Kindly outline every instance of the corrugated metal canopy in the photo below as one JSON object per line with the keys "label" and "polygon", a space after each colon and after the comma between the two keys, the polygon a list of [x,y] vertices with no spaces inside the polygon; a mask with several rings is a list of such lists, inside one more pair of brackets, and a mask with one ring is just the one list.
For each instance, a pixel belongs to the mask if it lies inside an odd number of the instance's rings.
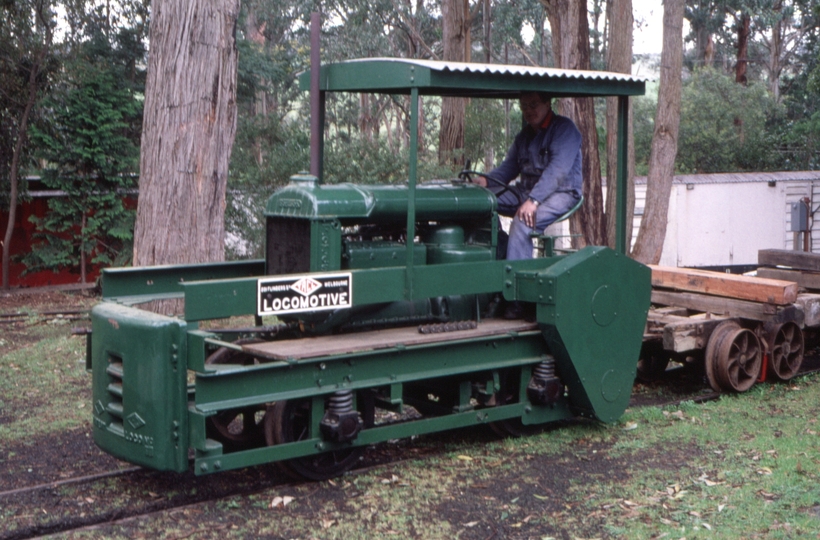
{"label": "corrugated metal canopy", "polygon": [[[512,65],[450,62],[396,58],[368,58],[353,60],[322,66],[320,74],[320,89],[327,91],[403,94],[409,94],[412,87],[418,88],[419,94],[472,97],[515,98],[523,91],[544,91],[559,96],[617,96],[644,95],[646,79],[618,73],[594,71],[569,70]],[[302,90],[309,90],[310,73],[306,72],[299,77]]]}

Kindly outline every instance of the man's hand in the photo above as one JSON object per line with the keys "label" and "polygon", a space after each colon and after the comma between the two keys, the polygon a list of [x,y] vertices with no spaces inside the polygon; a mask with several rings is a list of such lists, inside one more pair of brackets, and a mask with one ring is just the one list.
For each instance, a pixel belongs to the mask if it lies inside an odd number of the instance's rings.
{"label": "man's hand", "polygon": [[475,175],[472,179],[471,177],[471,182],[482,187],[486,187],[488,186],[488,182],[486,178],[482,176],[478,175]]}
{"label": "man's hand", "polygon": [[522,221],[526,225],[531,228],[535,228],[535,215],[538,207],[532,200],[528,199],[519,207],[515,217]]}

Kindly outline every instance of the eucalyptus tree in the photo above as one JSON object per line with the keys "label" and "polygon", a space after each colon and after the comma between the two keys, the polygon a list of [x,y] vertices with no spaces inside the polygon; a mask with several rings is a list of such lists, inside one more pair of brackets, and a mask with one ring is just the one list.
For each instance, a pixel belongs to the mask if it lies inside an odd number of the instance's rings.
{"label": "eucalyptus tree", "polygon": [[[606,67],[608,71],[630,74],[632,66],[632,53],[633,19],[632,0],[608,0],[606,8],[607,27],[606,38]],[[618,98],[606,98],[606,174],[609,181],[607,187],[606,212],[607,244],[612,247],[616,246],[617,182],[613,181],[617,175],[616,171],[618,143],[617,130]],[[629,107],[627,122],[627,149],[626,216],[633,215],[635,200],[634,188],[635,156],[633,126],[633,110]],[[627,227],[625,245],[631,245],[631,227]]]}
{"label": "eucalyptus tree", "polygon": [[[607,236],[603,202],[597,128],[595,118],[594,103],[592,98],[560,99],[559,112],[573,119],[582,135],[584,160],[582,166],[583,176],[585,180],[583,189],[584,203],[580,212],[576,212],[571,219],[571,225],[581,233],[586,244],[601,245],[606,243]],[[549,17],[555,66],[564,69],[590,69],[589,27],[585,0],[541,0]]]}
{"label": "eucalyptus tree", "polygon": [[695,57],[692,68],[712,66],[718,51],[719,44],[715,40],[715,36],[723,29],[726,18],[725,0],[687,0],[685,4],[685,18],[689,24],[690,32],[688,39],[694,42]]}
{"label": "eucalyptus tree", "polygon": [[683,52],[683,41],[682,30],[684,11],[684,0],[664,0],[664,22],[659,95],[650,157],[645,210],[631,256],[640,262],[656,264],[660,260],[667,226],[667,215],[677,151],[681,101],[681,76]]}
{"label": "eucalyptus tree", "polygon": [[[441,4],[442,24],[443,59],[448,61],[463,62],[470,61],[471,38],[470,29],[470,13],[468,0],[443,0]],[[441,124],[439,138],[439,162],[443,164],[449,162],[460,166],[464,161],[464,121],[467,101],[463,98],[451,97],[443,97],[442,101],[441,114]]]}
{"label": "eucalyptus tree", "polygon": [[766,7],[755,18],[755,26],[759,28],[758,38],[761,42],[763,53],[758,61],[765,71],[769,90],[776,102],[781,100],[781,80],[784,76],[792,77],[807,65],[799,57],[807,48],[807,41],[812,33],[817,33],[818,14],[815,0],[771,0]]}
{"label": "eucalyptus tree", "polygon": [[56,67],[52,59],[53,32],[55,24],[54,4],[49,0],[22,0],[17,2],[3,2],[0,6],[0,184],[3,194],[8,193],[8,198],[3,197],[8,204],[9,212],[2,243],[2,288],[8,289],[10,281],[10,245],[15,225],[19,191],[20,172],[25,167],[29,149],[27,142],[29,125],[35,113],[36,106],[48,85]]}
{"label": "eucalyptus tree", "polygon": [[236,126],[236,83],[237,53],[235,31],[239,9],[238,0],[194,0],[182,3],[165,0],[154,0],[151,7],[150,43],[141,146],[139,198],[134,236],[134,266],[219,261],[224,259],[224,217],[228,167]]}

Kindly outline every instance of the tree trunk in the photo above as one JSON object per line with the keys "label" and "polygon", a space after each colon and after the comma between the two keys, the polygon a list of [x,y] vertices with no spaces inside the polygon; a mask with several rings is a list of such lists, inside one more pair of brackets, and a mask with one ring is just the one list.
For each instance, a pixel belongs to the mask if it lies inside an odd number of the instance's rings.
{"label": "tree trunk", "polygon": [[81,220],[81,226],[80,247],[79,251],[80,257],[81,283],[85,284],[87,281],[87,267],[86,238],[87,216],[84,210]]}
{"label": "tree trunk", "polygon": [[149,60],[141,148],[139,196],[134,238],[134,266],[204,262],[224,260],[224,215],[228,165],[236,129],[236,85],[237,53],[234,33],[239,7],[238,0],[192,0],[182,3],[165,0],[153,0],[152,7]]}
{"label": "tree trunk", "polygon": [[[613,72],[631,74],[633,29],[632,0],[611,0],[607,5],[608,30],[607,69]],[[607,245],[614,248],[616,243],[616,201],[617,195],[618,97],[609,97],[606,102],[607,189],[606,207],[607,227]],[[634,141],[632,121],[632,110],[630,106],[628,118],[628,140],[627,185],[626,246],[628,251],[631,240],[632,229],[631,225],[635,202],[634,185],[635,162],[634,157]]]}
{"label": "tree trunk", "polygon": [[783,25],[782,1],[777,1],[772,9],[776,13],[777,19],[772,28],[772,36],[770,44],[768,74],[768,82],[769,90],[776,104],[780,102],[780,92],[779,79],[781,71],[781,58],[783,43]]}
{"label": "tree trunk", "polygon": [[[466,101],[462,98],[446,98],[442,98],[440,135],[439,140],[439,160],[441,164],[449,163],[460,166],[464,161],[463,151],[464,145],[464,122],[466,106]],[[468,50],[466,29],[469,23],[469,12],[466,0],[444,0],[441,4],[443,31],[443,60],[461,62],[468,61],[464,53]]]}
{"label": "tree trunk", "polygon": [[638,235],[632,254],[633,258],[647,264],[657,264],[661,256],[667,225],[669,200],[673,178],[680,118],[681,90],[681,77],[683,50],[683,38],[682,33],[684,6],[684,0],[665,0],[664,9],[663,43],[661,61],[659,95],[650,157],[645,209]]}
{"label": "tree trunk", "polygon": [[[595,122],[594,102],[592,98],[568,98],[561,99],[558,112],[574,121],[582,135],[583,171],[584,184],[583,189],[584,201],[583,208],[571,218],[571,230],[581,232],[585,244],[602,245],[606,242],[606,224],[604,215],[597,133]],[[554,56],[556,67],[564,69],[590,69],[589,28],[585,0],[541,0],[547,12],[551,29]]]}
{"label": "tree trunk", "polygon": [[491,31],[491,14],[492,12],[490,0],[483,0],[482,7],[482,11],[484,27],[484,62],[488,64],[492,62]]}
{"label": "tree trunk", "polygon": [[31,112],[37,100],[37,95],[41,85],[46,83],[39,79],[52,43],[53,34],[51,25],[45,14],[48,6],[41,2],[37,7],[38,27],[44,30],[44,39],[41,47],[30,67],[27,85],[27,96],[23,112],[17,132],[17,137],[12,153],[12,157],[9,175],[10,190],[9,199],[9,213],[7,225],[2,243],[2,289],[10,289],[10,246],[15,225],[19,188],[19,174],[21,157],[27,136],[28,123]]}
{"label": "tree trunk", "polygon": [[743,13],[738,25],[737,61],[735,70],[736,78],[736,82],[740,84],[747,85],[748,48],[748,44],[750,33],[750,17],[748,13]]}

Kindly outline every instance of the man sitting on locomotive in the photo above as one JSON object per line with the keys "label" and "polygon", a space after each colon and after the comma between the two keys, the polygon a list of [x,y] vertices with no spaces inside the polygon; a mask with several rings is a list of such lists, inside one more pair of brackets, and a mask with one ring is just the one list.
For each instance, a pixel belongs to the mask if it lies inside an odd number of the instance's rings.
{"label": "man sitting on locomotive", "polygon": [[[487,179],[480,177],[473,180],[498,194],[498,214],[513,217],[506,249],[506,258],[510,260],[528,259],[533,257],[533,247],[530,233],[534,230],[542,231],[549,225],[572,208],[582,196],[581,134],[571,119],[555,114],[551,108],[551,100],[549,94],[542,92],[523,92],[520,97],[520,106],[526,126],[517,135],[503,162],[487,175],[494,181],[488,185]],[[514,318],[521,313],[521,306],[515,304],[508,307],[505,317]],[[506,185],[520,175],[518,193],[506,189]]]}

